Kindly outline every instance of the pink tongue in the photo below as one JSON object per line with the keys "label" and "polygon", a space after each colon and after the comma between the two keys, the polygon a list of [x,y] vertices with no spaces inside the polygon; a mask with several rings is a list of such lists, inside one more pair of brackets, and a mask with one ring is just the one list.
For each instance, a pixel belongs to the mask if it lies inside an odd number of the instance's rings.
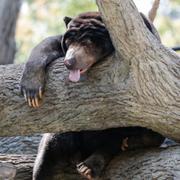
{"label": "pink tongue", "polygon": [[80,70],[70,70],[69,79],[70,81],[74,82],[78,82],[80,78]]}

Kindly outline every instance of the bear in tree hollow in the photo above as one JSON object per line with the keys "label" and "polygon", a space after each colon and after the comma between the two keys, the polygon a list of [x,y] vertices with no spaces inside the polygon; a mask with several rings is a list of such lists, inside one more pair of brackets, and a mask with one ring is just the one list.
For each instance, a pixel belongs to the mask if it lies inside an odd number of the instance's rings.
{"label": "bear in tree hollow", "polygon": [[[69,70],[69,81],[76,82],[80,81],[82,75],[88,71],[92,65],[96,63],[100,60],[113,53],[114,49],[108,32],[99,13],[97,12],[87,12],[89,13],[84,13],[74,18],[65,17],[64,19],[67,29],[67,31],[62,35],[48,38],[43,41],[33,49],[28,61],[26,64],[20,84],[22,93],[24,96],[30,107],[39,107],[39,102],[42,98],[45,82],[45,69],[51,62],[60,57],[64,57],[64,64]],[[162,136],[150,130],[139,127],[126,127],[124,128],[114,128],[101,131],[89,131],[73,132],[53,134],[45,134],[41,140],[33,171],[33,180],[40,180],[51,179],[51,177],[53,168],[58,162],[59,168],[63,169],[68,163],[73,164],[81,175],[90,180],[100,176],[105,166],[106,166],[113,156],[127,149],[132,149],[153,146],[159,146],[164,139]],[[141,13],[141,16],[145,24],[152,34],[159,38],[151,22],[149,22]]]}

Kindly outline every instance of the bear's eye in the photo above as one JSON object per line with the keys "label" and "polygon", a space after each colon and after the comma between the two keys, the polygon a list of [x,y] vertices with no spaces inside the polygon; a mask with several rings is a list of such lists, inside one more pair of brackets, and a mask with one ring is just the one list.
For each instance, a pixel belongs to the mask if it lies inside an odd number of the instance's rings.
{"label": "bear's eye", "polygon": [[65,43],[67,47],[71,44],[71,40],[69,39],[68,38],[65,42]]}
{"label": "bear's eye", "polygon": [[90,40],[89,38],[85,40],[85,42],[88,46],[89,45],[93,43],[91,39]]}
{"label": "bear's eye", "polygon": [[93,42],[90,38],[85,38],[81,40],[81,44],[84,46],[92,46]]}
{"label": "bear's eye", "polygon": [[71,36],[74,36],[78,33],[74,30],[73,30],[69,32],[70,37]]}

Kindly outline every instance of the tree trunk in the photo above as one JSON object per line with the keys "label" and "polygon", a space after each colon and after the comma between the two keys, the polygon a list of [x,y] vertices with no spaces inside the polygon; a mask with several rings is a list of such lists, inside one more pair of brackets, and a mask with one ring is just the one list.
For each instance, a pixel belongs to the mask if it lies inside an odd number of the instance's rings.
{"label": "tree trunk", "polygon": [[15,35],[16,23],[20,8],[22,0],[1,0],[0,7],[0,64],[9,64],[13,63],[16,50]]}
{"label": "tree trunk", "polygon": [[[134,151],[124,152],[118,156],[113,159],[107,167],[103,175],[99,180],[128,180],[133,179],[140,180],[144,179],[148,180],[153,179],[161,180],[159,179],[180,180],[180,146],[173,146],[175,147],[170,147],[166,149],[154,149]],[[4,174],[0,173],[0,177],[6,173],[8,177],[12,177],[14,175],[16,180],[31,180],[33,163],[36,156],[30,155],[0,155],[0,172],[3,172]],[[54,177],[50,178],[56,180],[62,179],[65,180],[81,180],[80,176],[74,171],[69,172],[59,172],[58,167],[55,171]]]}

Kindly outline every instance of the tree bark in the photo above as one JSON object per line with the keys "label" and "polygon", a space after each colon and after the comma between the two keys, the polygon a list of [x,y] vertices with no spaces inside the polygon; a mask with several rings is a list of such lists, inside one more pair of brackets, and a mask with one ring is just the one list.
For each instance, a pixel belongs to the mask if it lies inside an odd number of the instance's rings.
{"label": "tree bark", "polygon": [[20,8],[22,0],[1,0],[0,7],[0,48],[0,64],[9,64],[13,63],[16,50],[15,35],[16,23]]}
{"label": "tree bark", "polygon": [[[138,180],[145,179],[167,179],[171,180],[180,179],[180,146],[173,146],[175,147],[170,147],[166,149],[155,149],[134,151],[124,152],[113,159],[110,163],[106,168],[104,172],[105,172],[99,180],[121,180],[121,179],[125,180],[134,179]],[[0,173],[0,177],[7,172],[7,176],[10,177],[13,175],[13,172],[17,172],[14,175],[16,180],[31,180],[33,163],[36,156],[30,155],[0,155],[0,172],[3,172],[4,174]],[[56,180],[62,179],[65,180],[72,180],[81,179],[79,175],[75,171],[67,172],[60,172],[57,166],[54,176],[50,178]]]}
{"label": "tree bark", "polygon": [[[144,26],[137,10],[132,0],[128,0],[125,2],[121,0],[115,1],[117,0],[100,0],[97,1],[104,20],[108,29],[117,52],[118,56],[123,58],[123,63],[127,64],[129,71],[127,78],[132,80],[132,87],[131,91],[132,97],[131,101],[132,105],[131,109],[132,113],[128,113],[140,120],[137,121],[143,121],[142,124],[146,126],[144,122],[144,117],[148,122],[148,127],[149,127],[155,130],[159,127],[163,128],[161,132],[171,130],[163,125],[165,124],[169,126],[177,122],[179,125],[180,115],[180,80],[179,82],[180,74],[180,57],[176,54],[163,46]],[[176,131],[179,135],[179,128],[174,127],[171,131]],[[157,128],[151,127],[150,123],[155,123]]]}
{"label": "tree bark", "polygon": [[7,137],[0,137],[0,154],[35,154],[37,153],[38,145],[40,141],[41,137],[41,135],[34,135],[32,136],[25,136]]}
{"label": "tree bark", "polygon": [[117,53],[113,56],[93,67],[88,76],[88,80],[84,82],[72,83],[66,81],[67,75],[67,71],[64,67],[61,59],[57,60],[48,70],[47,83],[44,101],[42,107],[38,109],[32,109],[27,106],[23,98],[19,94],[18,90],[20,78],[22,73],[23,65],[16,65],[0,66],[0,92],[0,135],[2,136],[22,134],[21,135],[34,133],[75,131],[89,129],[103,129],[112,127],[129,126],[138,126],[147,127],[166,136],[180,141],[180,92],[180,80],[179,82],[180,73],[179,69],[180,65],[180,58],[178,55],[164,47],[146,28],[133,2],[130,0],[125,1],[121,0],[99,0],[98,4],[107,27],[108,28]]}
{"label": "tree bark", "polygon": [[35,155],[16,155],[10,154],[12,155],[5,154],[1,154],[0,157],[0,179],[17,180],[31,180],[32,178],[32,168],[34,163],[35,157]]}
{"label": "tree bark", "polygon": [[158,180],[163,179],[167,179],[171,180],[180,178],[180,151],[179,147],[172,147],[165,150],[155,149],[151,149],[139,151],[135,151],[124,153],[124,155],[114,158],[111,162],[106,169],[105,174],[102,178],[102,180],[128,180],[133,179],[140,180],[145,179],[149,180],[156,179]]}

